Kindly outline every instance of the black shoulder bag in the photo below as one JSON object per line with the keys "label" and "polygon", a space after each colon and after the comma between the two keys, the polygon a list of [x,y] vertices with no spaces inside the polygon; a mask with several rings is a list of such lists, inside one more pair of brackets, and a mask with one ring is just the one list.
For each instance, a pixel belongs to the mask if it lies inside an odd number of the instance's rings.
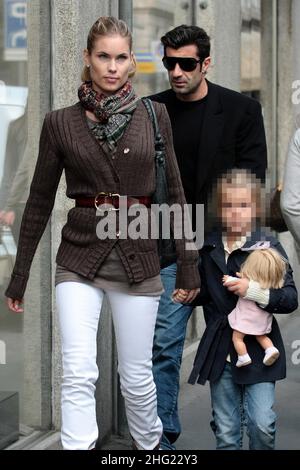
{"label": "black shoulder bag", "polygon": [[[152,101],[144,97],[142,100],[146,108],[153,125],[155,144],[155,158],[156,180],[156,186],[154,194],[152,196],[152,203],[161,205],[159,204],[169,203],[169,196],[165,166],[166,168],[165,155],[166,155],[165,146],[159,127],[156,115]],[[162,238],[162,215],[160,212],[159,225],[159,229],[158,250],[161,268],[163,268],[171,264],[176,261],[176,250],[175,243],[171,228],[170,231],[170,239],[166,239]]]}
{"label": "black shoulder bag", "polygon": [[281,210],[280,201],[282,188],[282,184],[278,184],[276,188],[271,191],[270,202],[269,215],[269,219],[266,220],[271,229],[276,231],[280,233],[288,231],[288,228],[286,224]]}

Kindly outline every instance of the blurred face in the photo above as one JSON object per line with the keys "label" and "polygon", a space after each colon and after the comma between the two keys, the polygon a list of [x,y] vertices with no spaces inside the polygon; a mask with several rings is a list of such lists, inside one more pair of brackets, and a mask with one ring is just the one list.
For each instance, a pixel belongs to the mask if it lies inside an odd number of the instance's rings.
{"label": "blurred face", "polygon": [[[179,63],[176,63],[175,68],[169,71],[168,72],[170,84],[175,93],[182,99],[195,96],[194,99],[197,99],[197,95],[200,91],[205,82],[203,71],[207,71],[210,63],[210,56],[204,60],[203,64],[198,63],[193,71],[186,71],[181,68]],[[191,58],[199,60],[197,46],[193,44],[181,47],[178,49],[174,49],[170,47],[166,47],[165,55],[166,57],[187,58]]]}
{"label": "blurred face", "polygon": [[130,50],[128,38],[125,38],[118,35],[111,35],[107,36],[100,36],[95,42],[90,54],[87,49],[84,52],[84,57],[85,65],[91,66],[89,68],[94,90],[105,95],[111,95],[117,91],[127,82],[129,73],[132,66],[132,54]]}
{"label": "blurred face", "polygon": [[255,201],[253,201],[253,189],[250,187],[234,187],[224,184],[222,188],[221,205],[220,210],[222,223],[227,235],[236,238],[250,234],[254,228],[256,216],[257,216],[256,205]]}

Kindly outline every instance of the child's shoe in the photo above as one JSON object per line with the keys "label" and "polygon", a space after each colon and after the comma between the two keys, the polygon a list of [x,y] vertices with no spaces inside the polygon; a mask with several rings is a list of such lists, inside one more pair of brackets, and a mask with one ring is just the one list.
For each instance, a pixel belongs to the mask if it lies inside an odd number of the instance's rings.
{"label": "child's shoe", "polygon": [[238,355],[238,359],[236,363],[236,367],[241,367],[246,366],[252,363],[252,361],[249,355],[247,354],[243,354],[245,355]]}
{"label": "child's shoe", "polygon": [[271,366],[278,358],[280,354],[277,348],[275,347],[270,347],[265,350],[265,355],[263,361],[263,363],[267,366]]}

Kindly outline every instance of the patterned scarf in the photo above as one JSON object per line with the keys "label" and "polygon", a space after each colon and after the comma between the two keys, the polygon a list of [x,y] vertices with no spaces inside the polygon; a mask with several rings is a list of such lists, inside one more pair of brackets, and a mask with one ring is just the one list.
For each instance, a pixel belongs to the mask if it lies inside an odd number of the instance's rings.
{"label": "patterned scarf", "polygon": [[83,107],[92,112],[99,120],[99,124],[97,124],[97,133],[101,139],[106,140],[111,150],[114,150],[117,142],[123,134],[132,117],[132,115],[137,105],[138,98],[135,93],[130,82],[126,82],[124,86],[116,93],[109,96],[97,93],[92,87],[92,81],[87,81],[82,83],[78,90],[78,96]]}

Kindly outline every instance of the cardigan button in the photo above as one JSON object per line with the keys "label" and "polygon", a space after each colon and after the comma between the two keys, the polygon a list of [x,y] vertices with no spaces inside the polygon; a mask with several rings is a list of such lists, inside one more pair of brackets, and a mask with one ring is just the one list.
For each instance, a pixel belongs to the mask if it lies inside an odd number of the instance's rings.
{"label": "cardigan button", "polygon": [[129,257],[130,260],[134,260],[135,258],[135,254],[130,254]]}
{"label": "cardigan button", "polygon": [[125,154],[129,153],[130,149],[129,148],[125,148],[124,150],[124,154]]}
{"label": "cardigan button", "polygon": [[116,232],[116,237],[119,238],[121,234],[121,231],[120,230]]}

